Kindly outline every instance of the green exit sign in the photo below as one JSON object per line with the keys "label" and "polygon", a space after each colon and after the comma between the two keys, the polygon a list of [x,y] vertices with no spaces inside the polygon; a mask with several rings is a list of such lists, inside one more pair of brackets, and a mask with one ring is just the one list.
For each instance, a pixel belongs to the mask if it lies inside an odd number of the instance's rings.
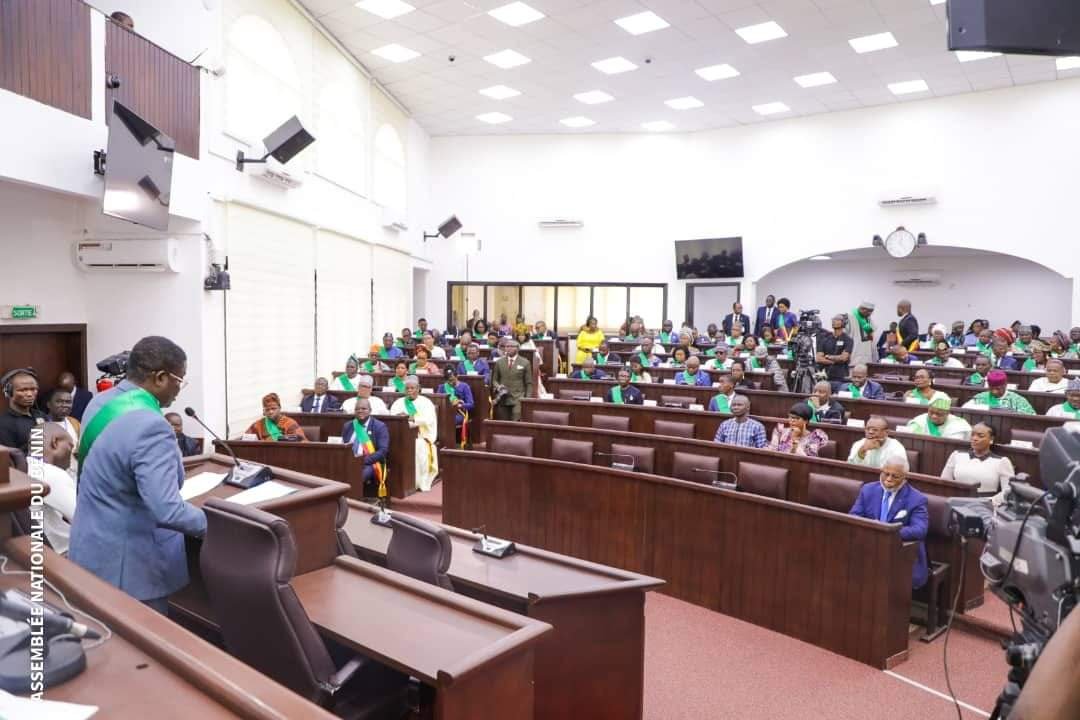
{"label": "green exit sign", "polygon": [[13,306],[11,310],[11,318],[24,320],[27,319],[35,319],[37,316],[37,307],[28,305],[29,306]]}

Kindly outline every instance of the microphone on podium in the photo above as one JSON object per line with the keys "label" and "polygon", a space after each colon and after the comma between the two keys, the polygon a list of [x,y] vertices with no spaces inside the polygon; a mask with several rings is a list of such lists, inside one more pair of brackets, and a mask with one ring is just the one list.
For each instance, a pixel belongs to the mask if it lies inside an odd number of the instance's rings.
{"label": "microphone on podium", "polygon": [[251,488],[272,479],[272,473],[269,467],[262,465],[240,461],[229,444],[199,418],[193,408],[187,406],[183,412],[189,417],[193,419],[216,439],[220,445],[226,449],[234,461],[234,467],[228,472],[224,481],[227,484],[245,489]]}
{"label": "microphone on podium", "polygon": [[[636,459],[633,455],[621,453],[611,453],[596,451],[593,456],[600,456],[612,458],[612,468],[630,471],[635,471]],[[630,462],[618,462],[619,458],[626,460]]]}
{"label": "microphone on podium", "polygon": [[726,471],[715,470],[703,468],[693,468],[691,472],[698,473],[704,473],[722,476],[730,476],[734,478],[734,482],[727,482],[717,479],[712,481],[711,485],[718,488],[730,490],[737,490],[738,476],[734,473]]}

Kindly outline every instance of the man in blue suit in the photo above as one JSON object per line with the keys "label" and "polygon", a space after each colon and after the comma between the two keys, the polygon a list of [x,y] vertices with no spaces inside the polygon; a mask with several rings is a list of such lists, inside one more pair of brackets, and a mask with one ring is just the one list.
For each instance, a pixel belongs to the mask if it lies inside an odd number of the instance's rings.
{"label": "man in blue suit", "polygon": [[744,313],[742,304],[739,302],[734,302],[732,308],[733,312],[725,316],[722,321],[722,327],[725,335],[731,335],[731,330],[734,324],[739,324],[744,332],[749,332],[750,328],[750,321],[749,316]]}
{"label": "man in blue suit", "polygon": [[754,327],[754,335],[760,337],[765,327],[776,328],[776,319],[778,315],[778,311],[775,307],[775,295],[768,295],[765,300],[765,304],[757,309],[756,320]]}
{"label": "man in blue suit", "polygon": [[457,370],[457,375],[480,375],[484,377],[485,384],[490,384],[490,378],[491,372],[490,367],[484,359],[480,358],[479,351],[479,346],[475,343],[470,343],[466,350],[466,359],[458,363]]}
{"label": "man in blue suit", "polygon": [[928,531],[928,502],[926,497],[907,483],[906,479],[909,467],[906,455],[899,453],[886,457],[881,468],[880,483],[868,483],[863,486],[850,514],[868,519],[901,524],[900,540],[904,542],[918,541],[917,556],[913,569],[912,587],[916,589],[926,583],[928,576],[928,565],[924,542]]}
{"label": "man in blue suit", "polygon": [[329,383],[326,378],[320,377],[315,380],[313,394],[304,396],[301,401],[301,411],[305,413],[328,413],[339,412],[341,407],[341,402],[334,396],[328,394]]}
{"label": "man in blue suit", "polygon": [[689,385],[703,387],[709,387],[713,384],[711,378],[707,372],[700,369],[700,359],[696,356],[690,356],[687,360],[685,370],[675,374],[675,384],[680,385]]}
{"label": "man in blue suit", "polygon": [[387,469],[386,464],[390,446],[389,430],[384,423],[370,415],[370,404],[366,398],[357,398],[355,406],[354,419],[346,422],[342,428],[342,441],[352,446],[354,455],[363,458],[364,467],[362,472],[363,496],[375,496],[381,479],[385,476]]}
{"label": "man in blue suit", "polygon": [[204,536],[207,522],[203,511],[182,499],[179,492],[185,477],[181,455],[172,427],[160,411],[172,403],[186,383],[186,353],[166,337],[142,338],[129,353],[127,377],[114,388],[96,397],[86,409],[79,451],[81,470],[77,498],[78,509],[71,529],[69,559],[163,614],[167,613],[169,596],[189,583],[184,535]]}

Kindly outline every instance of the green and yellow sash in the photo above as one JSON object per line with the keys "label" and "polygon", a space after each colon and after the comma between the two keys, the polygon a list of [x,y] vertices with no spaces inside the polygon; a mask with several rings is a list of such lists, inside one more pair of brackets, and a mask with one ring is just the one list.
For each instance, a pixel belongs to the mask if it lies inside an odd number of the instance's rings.
{"label": "green and yellow sash", "polygon": [[[374,443],[363,425],[358,420],[354,419],[352,425],[354,432],[354,454],[362,457],[374,454],[376,450]],[[386,480],[387,469],[384,461],[380,461],[373,464],[373,470],[378,486],[378,497],[382,498],[387,496]]]}
{"label": "green and yellow sash", "polygon": [[160,414],[161,410],[160,404],[156,398],[147,391],[141,388],[137,388],[119,394],[103,406],[86,426],[81,434],[80,443],[77,454],[81,470],[85,463],[93,444],[110,423],[129,412],[141,409],[151,410]]}
{"label": "green and yellow sash", "polygon": [[[462,423],[461,428],[462,430],[460,448],[464,449],[468,440],[468,428],[469,414],[464,408],[459,406],[455,409],[462,417]],[[453,406],[457,401],[457,395],[455,387],[448,383],[444,383],[441,388],[448,397],[449,402]]]}
{"label": "green and yellow sash", "polygon": [[281,429],[272,421],[268,418],[263,418],[264,428],[272,441],[278,441],[283,435]]}

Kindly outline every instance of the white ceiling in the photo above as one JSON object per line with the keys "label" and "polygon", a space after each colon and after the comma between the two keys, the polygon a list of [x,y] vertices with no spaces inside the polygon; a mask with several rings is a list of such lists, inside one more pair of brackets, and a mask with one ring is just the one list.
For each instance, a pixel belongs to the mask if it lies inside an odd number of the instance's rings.
{"label": "white ceiling", "polygon": [[[531,133],[640,132],[644,122],[669,121],[677,131],[693,131],[991,89],[1080,75],[1080,69],[1059,71],[1052,57],[1002,56],[961,63],[946,47],[944,4],[931,5],[929,0],[529,0],[527,4],[545,14],[546,18],[514,28],[486,14],[510,0],[407,0],[416,10],[387,21],[354,6],[356,0],[299,0],[413,115],[431,135]],[[634,37],[613,22],[650,9],[670,24],[667,28]],[[789,36],[753,45],[747,44],[734,29],[769,21],[777,21]],[[891,31],[899,47],[857,55],[848,39]],[[636,71],[606,76],[590,64],[619,54],[640,66]],[[482,58],[506,48],[526,55],[532,62],[510,69],[499,69]],[[396,65],[371,52],[393,42],[420,53],[419,57]],[[726,62],[742,73],[736,78],[706,82],[694,70]],[[793,82],[796,76],[828,71],[838,83],[805,89]],[[888,84],[923,79],[930,90],[897,97],[887,88]],[[615,96],[615,101],[597,105],[582,105],[572,95],[598,89]],[[503,100],[488,99],[478,91],[496,85],[510,86],[522,94]],[[693,96],[705,103],[702,107],[678,111],[665,106],[665,100]],[[763,117],[751,107],[772,102],[786,103],[791,112]],[[494,112],[511,116],[512,120],[495,126],[481,122],[475,116]],[[559,120],[582,115],[596,122],[588,128],[567,128]]]}

